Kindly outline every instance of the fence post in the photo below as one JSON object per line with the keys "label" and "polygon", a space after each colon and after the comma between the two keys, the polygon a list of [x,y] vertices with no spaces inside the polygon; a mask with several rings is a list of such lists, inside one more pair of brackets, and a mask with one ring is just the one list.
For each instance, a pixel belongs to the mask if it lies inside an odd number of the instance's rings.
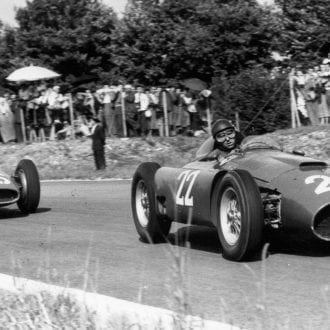
{"label": "fence post", "polygon": [[23,110],[21,106],[20,108],[20,112],[21,126],[23,141],[25,144],[27,140],[26,136],[26,132],[25,121]]}
{"label": "fence post", "polygon": [[122,118],[123,133],[124,137],[127,137],[127,133],[126,118],[126,113],[124,96],[124,92],[122,91],[120,92],[121,102]]}
{"label": "fence post", "polygon": [[168,137],[169,135],[169,130],[168,119],[168,115],[167,102],[166,91],[163,91],[163,108],[164,114],[165,130],[165,136]]}
{"label": "fence post", "polygon": [[72,94],[70,93],[68,93],[69,103],[70,120],[71,125],[72,135],[71,139],[75,139],[75,135],[74,120],[74,114],[73,105]]}
{"label": "fence post", "polygon": [[294,90],[294,69],[292,69],[289,74],[290,95],[291,115],[292,128],[300,127],[301,125],[299,117]]}
{"label": "fence post", "polygon": [[235,111],[235,126],[237,131],[240,131],[240,123],[239,112],[237,111]]}
{"label": "fence post", "polygon": [[206,112],[207,118],[208,130],[208,134],[211,135],[211,129],[212,121],[210,109],[210,101],[208,97],[207,99],[207,105]]}

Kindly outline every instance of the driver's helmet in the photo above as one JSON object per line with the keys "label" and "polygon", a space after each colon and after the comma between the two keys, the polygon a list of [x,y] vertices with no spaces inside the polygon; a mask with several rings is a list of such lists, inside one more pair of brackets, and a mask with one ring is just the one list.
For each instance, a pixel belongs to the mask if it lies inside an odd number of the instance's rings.
{"label": "driver's helmet", "polygon": [[233,125],[229,120],[225,119],[218,119],[213,125],[211,130],[213,138],[215,138],[218,133],[227,129],[235,129]]}
{"label": "driver's helmet", "polygon": [[230,151],[236,147],[236,133],[234,125],[228,120],[224,119],[218,119],[213,125],[211,131],[213,137],[215,141],[215,147],[221,150],[226,151]]}

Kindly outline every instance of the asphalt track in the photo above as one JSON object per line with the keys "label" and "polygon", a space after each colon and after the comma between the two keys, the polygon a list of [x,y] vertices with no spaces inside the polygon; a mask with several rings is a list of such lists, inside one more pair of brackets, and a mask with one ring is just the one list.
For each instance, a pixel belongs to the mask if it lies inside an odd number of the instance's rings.
{"label": "asphalt track", "polygon": [[[14,206],[0,209],[1,238],[0,243],[0,272],[47,282],[93,291],[118,298],[177,311],[184,306],[189,313],[251,329],[261,328],[278,329],[285,327],[294,329],[311,328],[328,328],[330,319],[330,249],[328,245],[304,241],[294,235],[276,235],[270,241],[269,253],[265,261],[255,260],[245,263],[230,262],[222,258],[216,231],[210,228],[173,226],[168,243],[153,245],[143,243],[139,240],[133,224],[130,207],[130,181],[114,181],[110,182],[58,182],[42,183],[42,198],[39,211],[34,215],[24,216]],[[189,234],[190,247],[185,246],[185,237]]]}

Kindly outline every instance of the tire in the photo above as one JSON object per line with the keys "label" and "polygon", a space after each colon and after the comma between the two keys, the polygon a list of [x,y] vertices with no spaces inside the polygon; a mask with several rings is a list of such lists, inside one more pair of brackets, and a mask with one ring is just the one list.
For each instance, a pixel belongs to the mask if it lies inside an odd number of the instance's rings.
{"label": "tire", "polygon": [[131,193],[131,204],[133,217],[137,232],[144,242],[155,243],[162,241],[164,241],[170,230],[171,222],[165,215],[160,214],[159,205],[156,199],[154,178],[156,171],[160,168],[159,164],[151,162],[145,162],[138,167],[133,177]]}
{"label": "tire", "polygon": [[24,213],[34,213],[37,209],[39,204],[40,198],[40,184],[39,175],[37,169],[35,165],[31,160],[27,159],[22,159],[18,164],[15,171],[15,176],[18,184],[20,188],[20,198],[17,203],[18,207]]}
{"label": "tire", "polygon": [[249,258],[261,247],[263,235],[264,221],[263,206],[258,186],[250,174],[244,170],[235,170],[228,173],[216,184],[212,198],[211,208],[213,219],[216,220],[219,238],[223,249],[223,255],[226,259],[240,261]]}

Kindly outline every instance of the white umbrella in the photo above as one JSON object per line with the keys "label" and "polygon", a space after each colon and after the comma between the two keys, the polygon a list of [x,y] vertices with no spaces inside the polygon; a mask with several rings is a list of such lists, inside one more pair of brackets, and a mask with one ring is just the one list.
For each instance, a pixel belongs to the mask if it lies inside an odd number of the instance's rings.
{"label": "white umbrella", "polygon": [[31,65],[30,66],[24,67],[16,70],[9,75],[6,79],[13,82],[33,81],[56,78],[60,76],[61,75],[51,70],[39,66],[35,66]]}

